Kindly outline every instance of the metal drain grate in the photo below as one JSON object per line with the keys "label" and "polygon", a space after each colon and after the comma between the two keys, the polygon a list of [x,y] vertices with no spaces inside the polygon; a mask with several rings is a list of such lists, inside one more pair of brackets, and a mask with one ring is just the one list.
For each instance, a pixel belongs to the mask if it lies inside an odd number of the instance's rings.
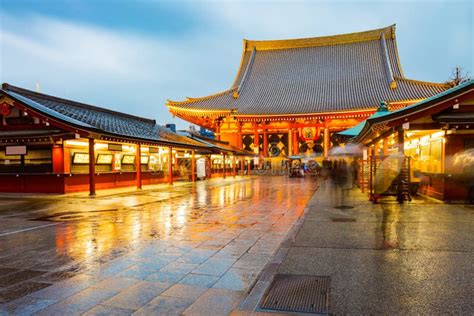
{"label": "metal drain grate", "polygon": [[330,281],[330,277],[326,276],[289,275],[281,274],[276,274],[274,279],[264,299],[260,305],[260,308],[264,309],[293,312],[314,313],[328,313],[328,305]]}
{"label": "metal drain grate", "polygon": [[355,206],[344,205],[340,205],[342,206],[337,206],[333,208],[344,210],[347,209],[353,209],[354,207]]}
{"label": "metal drain grate", "polygon": [[331,221],[334,222],[356,222],[356,219],[354,218],[331,218]]}

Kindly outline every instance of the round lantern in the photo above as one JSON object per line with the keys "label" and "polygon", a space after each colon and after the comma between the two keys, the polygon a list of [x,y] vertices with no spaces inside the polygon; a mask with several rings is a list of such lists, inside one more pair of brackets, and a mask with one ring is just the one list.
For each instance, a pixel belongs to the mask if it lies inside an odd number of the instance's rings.
{"label": "round lantern", "polygon": [[3,103],[2,103],[0,107],[1,115],[6,116],[10,115],[11,113],[11,106],[5,102]]}
{"label": "round lantern", "polygon": [[320,133],[319,127],[302,127],[304,128],[300,128],[300,137],[302,141],[314,140],[314,141],[319,139]]}

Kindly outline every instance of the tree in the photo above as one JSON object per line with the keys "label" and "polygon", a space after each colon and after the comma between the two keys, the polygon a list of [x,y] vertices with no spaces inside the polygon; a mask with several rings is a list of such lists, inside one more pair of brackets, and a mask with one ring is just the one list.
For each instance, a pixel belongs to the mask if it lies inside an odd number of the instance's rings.
{"label": "tree", "polygon": [[453,69],[452,74],[448,82],[456,86],[468,80],[470,80],[469,74],[462,69],[461,67],[457,66]]}

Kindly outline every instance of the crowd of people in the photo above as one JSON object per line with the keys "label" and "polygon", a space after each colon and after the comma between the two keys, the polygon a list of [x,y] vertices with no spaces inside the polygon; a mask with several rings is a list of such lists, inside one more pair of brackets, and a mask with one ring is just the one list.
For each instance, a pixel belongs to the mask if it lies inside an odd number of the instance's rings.
{"label": "crowd of people", "polygon": [[355,161],[349,162],[347,160],[340,158],[341,159],[326,160],[323,162],[322,177],[325,180],[328,187],[333,188],[330,191],[333,196],[333,200],[337,206],[344,206],[346,198],[350,189],[352,189],[356,182],[357,176],[357,167]]}

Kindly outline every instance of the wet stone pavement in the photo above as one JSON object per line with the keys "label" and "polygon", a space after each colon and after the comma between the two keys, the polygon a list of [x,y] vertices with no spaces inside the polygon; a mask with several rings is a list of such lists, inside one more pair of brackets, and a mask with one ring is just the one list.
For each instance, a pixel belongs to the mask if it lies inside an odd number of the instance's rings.
{"label": "wet stone pavement", "polygon": [[221,179],[144,191],[90,198],[77,196],[24,198],[12,197],[0,199],[0,314],[71,315],[77,314],[94,315],[111,314],[115,315],[178,314],[211,315],[227,314],[241,302],[294,223],[300,216],[317,187],[314,179],[289,179],[285,177],[264,177],[238,178]]}

